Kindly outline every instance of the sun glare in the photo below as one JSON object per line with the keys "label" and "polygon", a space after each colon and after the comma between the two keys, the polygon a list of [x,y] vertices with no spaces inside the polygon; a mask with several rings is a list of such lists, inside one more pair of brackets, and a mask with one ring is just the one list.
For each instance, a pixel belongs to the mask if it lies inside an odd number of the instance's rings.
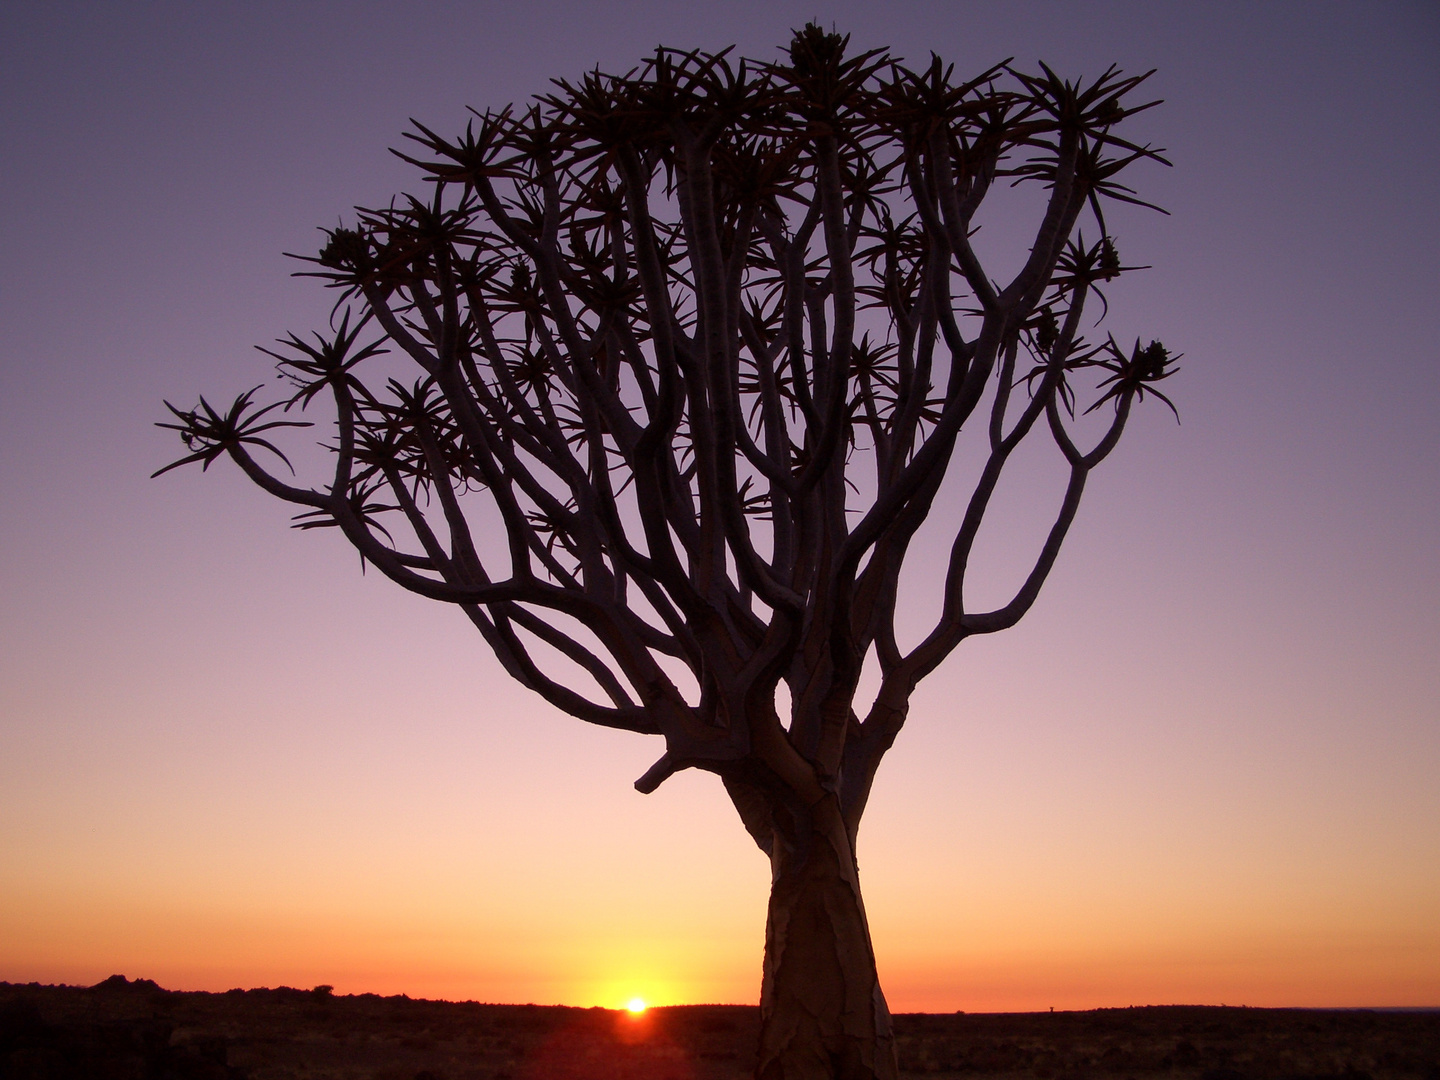
{"label": "sun glare", "polygon": [[643,1013],[647,1008],[647,1004],[642,998],[636,997],[629,1000],[626,1006],[627,1010],[633,1015],[638,1015]]}

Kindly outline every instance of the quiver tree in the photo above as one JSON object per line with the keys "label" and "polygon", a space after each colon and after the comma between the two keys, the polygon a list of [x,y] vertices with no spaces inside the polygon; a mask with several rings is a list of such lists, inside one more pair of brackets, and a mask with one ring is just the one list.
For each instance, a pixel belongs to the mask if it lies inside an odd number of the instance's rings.
{"label": "quiver tree", "polygon": [[[623,77],[592,73],[519,110],[485,111],[454,141],[417,124],[403,156],[423,173],[429,187],[332,230],[308,272],[339,291],[331,333],[286,339],[272,352],[294,395],[264,406],[245,393],[228,411],[171,408],[190,454],[170,467],[227,455],[262,489],[298,508],[298,528],[337,527],[367,563],[407,590],[460,608],[511,675],[558,708],[591,723],[663,738],[665,751],[635,785],[647,794],[681,768],[716,773],[771,867],[759,1077],[894,1077],[895,1055],[858,883],[855,839],[876,769],[903,725],[914,687],[966,638],[1013,626],[1033,604],[1075,516],[1089,473],[1114,450],[1134,405],[1173,371],[1166,349],[1088,339],[1103,284],[1125,273],[1103,220],[1107,199],[1137,202],[1118,174],[1157,152],[1116,135],[1142,79],[1111,70],[1089,84],[997,66],[964,83],[938,60],[915,72],[880,51],[846,56],[848,39],[807,26],[775,65],[665,48]],[[1032,568],[1003,606],[974,611],[965,592],[971,552],[997,483],[1020,442],[1038,432],[1057,447],[1069,480]],[[938,497],[961,500],[937,621],[917,643],[896,638],[897,583],[913,540]],[[1028,255],[1010,281],[994,280],[971,245],[979,211],[995,187],[1035,184],[1041,206]],[[294,480],[274,437],[322,404],[333,410],[324,478],[313,486]],[[978,481],[959,493],[944,483],[965,425],[980,426]],[[866,664],[879,682],[873,702],[855,701]]]}

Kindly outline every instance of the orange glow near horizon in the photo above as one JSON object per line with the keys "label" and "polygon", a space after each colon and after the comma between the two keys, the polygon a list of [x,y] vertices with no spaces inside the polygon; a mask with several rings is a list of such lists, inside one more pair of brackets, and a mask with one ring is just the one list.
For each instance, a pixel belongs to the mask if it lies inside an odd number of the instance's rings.
{"label": "orange glow near horizon", "polygon": [[[50,865],[57,886],[0,889],[0,981],[92,985],[113,974],[152,979],[172,991],[333,984],[337,993],[618,1009],[693,1004],[758,1002],[768,875],[764,860],[726,815],[718,787],[700,776],[678,777],[657,803],[610,791],[578,768],[554,781],[560,788],[594,786],[593,809],[540,834],[549,861],[536,861],[531,849],[490,847],[484,862],[396,846],[385,878],[375,878],[361,860],[307,858],[304,848],[239,865],[197,863],[184,880],[146,851],[97,880],[79,849],[29,847],[10,867]],[[1297,860],[1290,872],[1309,892],[1248,888],[1268,870],[1229,855],[1230,879],[1214,874],[1207,892],[1193,888],[1206,864],[1148,885],[1125,872],[1124,859],[1099,845],[1081,846],[1090,864],[1075,869],[1076,854],[1054,845],[1044,861],[1024,862],[998,840],[962,847],[942,866],[926,856],[920,826],[893,812],[902,796],[876,802],[876,823],[860,844],[867,899],[882,983],[893,1012],[1016,1012],[1181,1003],[1304,1007],[1440,1004],[1440,930],[1416,898],[1438,891],[1435,872],[1386,897],[1366,893],[1366,879],[1331,878],[1326,893],[1322,868]],[[543,795],[506,791],[508,812],[538,819]],[[1007,838],[1017,851],[1045,851],[1046,840],[1019,830]],[[190,818],[166,822],[177,848],[189,842]],[[583,898],[562,888],[566,876],[588,882]],[[448,845],[459,852],[477,841],[458,829]],[[499,812],[476,807],[477,830]]]}
{"label": "orange glow near horizon", "polygon": [[[221,991],[234,987],[334,985],[336,993],[608,1008],[638,1018],[655,1006],[709,1003],[756,1004],[762,943],[759,924],[712,945],[699,933],[691,944],[606,936],[602,929],[584,946],[554,925],[547,943],[538,928],[505,942],[476,926],[412,929],[412,936],[386,941],[378,926],[322,924],[219,927],[206,920],[118,911],[101,920],[74,909],[24,913],[0,897],[0,980],[95,984],[111,974],[153,979],[166,989]],[[1267,1007],[1424,1005],[1440,1003],[1440,979],[1433,963],[1440,941],[1408,942],[1404,933],[1341,934],[1257,925],[1246,935],[1193,923],[1190,936],[1162,934],[1133,926],[1091,924],[1089,944],[1078,945],[1080,928],[1060,926],[1031,940],[995,918],[974,918],[968,931],[923,912],[890,909],[881,897],[875,915],[881,979],[893,1012],[1020,1012],[1163,1004],[1223,1004]]]}

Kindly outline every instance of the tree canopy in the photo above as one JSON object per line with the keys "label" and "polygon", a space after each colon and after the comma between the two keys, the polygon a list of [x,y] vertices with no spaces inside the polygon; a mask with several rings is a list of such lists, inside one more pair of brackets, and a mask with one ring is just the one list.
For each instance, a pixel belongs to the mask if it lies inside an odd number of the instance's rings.
{"label": "tree canopy", "polygon": [[[1165,346],[1094,336],[1106,284],[1127,273],[1104,221],[1110,202],[1142,203],[1120,174],[1160,153],[1116,133],[1125,120],[1157,103],[1133,99],[1144,78],[1111,69],[1088,83],[998,65],[964,81],[937,58],[913,71],[881,49],[850,54],[846,37],[807,26],[776,63],[664,48],[623,76],[592,72],[522,107],[477,112],[462,136],[449,139],[416,122],[400,152],[429,185],[331,230],[306,271],[339,292],[330,331],[267,348],[293,392],[267,405],[248,392],[227,409],[170,407],[190,454],[167,468],[230,456],[258,486],[298,508],[298,528],[337,527],[367,563],[408,590],[462,609],[510,674],[555,706],[591,723],[664,737],[666,751],[636,786],[648,792],[681,767],[718,772],[755,840],[774,857],[782,810],[833,800],[852,847],[876,767],[904,722],[913,689],[967,637],[1006,629],[1030,610],[1072,523],[1090,472],[1114,450],[1134,406],[1176,370]],[[1033,565],[1007,603],[979,610],[967,600],[971,553],[998,482],[1020,443],[1038,430],[1055,443],[1069,478]],[[963,492],[934,625],[913,645],[896,635],[897,586],[914,538],[942,493],[966,427],[982,432],[975,482]],[[1041,192],[1028,251],[1009,280],[996,280],[972,242],[988,197],[1011,185]],[[313,486],[290,478],[279,435],[325,403],[332,468]],[[868,656],[880,676],[875,701],[857,710],[856,689]]]}

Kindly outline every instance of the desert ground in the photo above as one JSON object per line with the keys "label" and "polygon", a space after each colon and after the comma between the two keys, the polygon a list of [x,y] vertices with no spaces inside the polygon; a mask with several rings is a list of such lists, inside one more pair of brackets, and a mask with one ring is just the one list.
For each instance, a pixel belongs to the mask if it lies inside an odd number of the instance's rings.
{"label": "desert ground", "polygon": [[[612,1010],[448,1002],[286,988],[207,993],[166,991],[152,981],[115,976],[93,987],[0,984],[0,1080],[497,1080],[737,1080],[750,1075],[759,1017],[755,1006],[707,1005],[653,1008],[638,1016]],[[1304,1010],[1190,1006],[1027,1014],[905,1014],[895,1017],[902,1074],[907,1077],[1081,1080],[1440,1080],[1440,1011]]]}

